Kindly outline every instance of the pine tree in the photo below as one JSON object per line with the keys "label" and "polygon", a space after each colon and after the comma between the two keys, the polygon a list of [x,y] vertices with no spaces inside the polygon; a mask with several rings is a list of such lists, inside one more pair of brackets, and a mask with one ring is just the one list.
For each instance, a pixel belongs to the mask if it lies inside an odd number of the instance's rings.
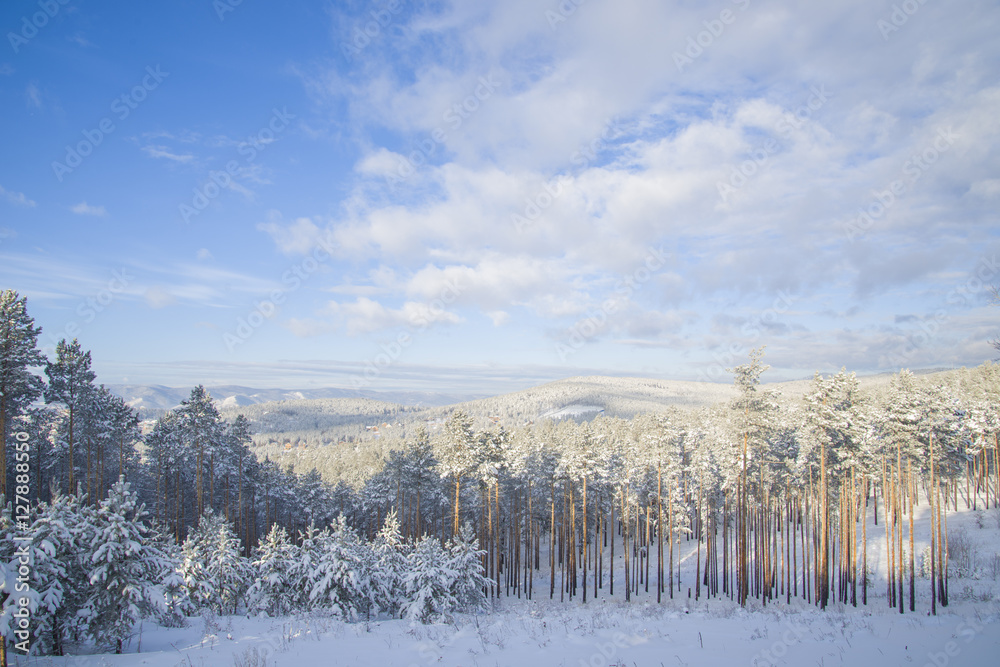
{"label": "pine tree", "polygon": [[37,348],[37,340],[42,328],[34,326],[34,320],[27,313],[27,299],[10,290],[1,290],[0,295],[0,497],[8,499],[8,458],[7,443],[12,421],[43,393],[43,380],[34,374],[29,369],[44,365],[45,359]]}
{"label": "pine tree", "polygon": [[454,484],[454,496],[452,534],[457,534],[460,526],[460,493],[462,479],[474,471],[479,464],[478,440],[474,431],[472,418],[462,411],[455,411],[446,424],[444,437],[435,443],[435,451],[441,477],[451,477]]}
{"label": "pine tree", "polygon": [[[193,452],[195,471],[195,483],[196,499],[195,512],[198,517],[206,511],[205,490],[206,465],[208,467],[207,476],[210,484],[214,484],[214,454],[222,448],[225,428],[210,395],[200,384],[192,390],[190,397],[183,402],[178,412],[179,430],[183,444]],[[211,491],[208,498],[212,500]]]}
{"label": "pine tree", "polygon": [[486,606],[485,589],[492,583],[484,576],[481,558],[484,552],[477,547],[475,534],[470,524],[466,523],[456,537],[448,546],[448,554],[447,569],[451,574],[450,592],[455,601],[457,610],[473,612],[482,610]]}
{"label": "pine tree", "polygon": [[401,608],[401,616],[406,619],[426,623],[449,620],[452,611],[459,605],[453,593],[454,574],[449,569],[449,555],[444,549],[437,538],[430,536],[423,536],[417,543],[407,559],[407,570],[404,580],[405,599]]}
{"label": "pine tree", "polygon": [[293,582],[292,575],[295,563],[299,556],[300,550],[290,542],[287,533],[284,528],[276,524],[271,529],[258,548],[252,567],[255,579],[247,594],[249,608],[275,616],[292,613],[297,598],[292,591]]}
{"label": "pine tree", "polygon": [[404,580],[408,548],[401,535],[399,521],[394,510],[386,518],[382,528],[371,545],[374,559],[373,568],[372,585],[375,603],[379,610],[393,616],[398,615],[402,602],[400,595],[404,589]]}
{"label": "pine tree", "polygon": [[39,654],[63,655],[65,642],[82,631],[79,612],[84,606],[89,585],[87,568],[81,557],[86,548],[88,528],[91,522],[92,509],[81,504],[80,499],[73,495],[55,494],[51,503],[38,505],[30,530],[32,569],[31,591],[34,640],[31,647]]}
{"label": "pine tree", "polygon": [[247,562],[240,554],[239,542],[231,527],[222,516],[216,514],[209,508],[202,517],[197,527],[192,530],[182,545],[182,558],[180,569],[189,598],[196,608],[208,608],[220,614],[237,613],[240,601],[249,583],[249,570]]}
{"label": "pine tree", "polygon": [[309,589],[309,599],[312,607],[332,611],[342,618],[352,620],[371,610],[374,599],[371,577],[372,573],[370,564],[373,560],[368,545],[363,543],[357,534],[347,523],[341,514],[333,523],[332,529],[327,529],[317,534],[318,558],[308,575]]}
{"label": "pine tree", "polygon": [[66,467],[69,494],[76,493],[76,462],[74,447],[79,428],[77,421],[83,416],[94,389],[93,382],[97,375],[91,370],[91,352],[84,352],[75,338],[70,344],[64,339],[58,343],[56,350],[56,360],[47,364],[45,370],[50,382],[45,392],[46,403],[60,403],[65,406],[67,413],[64,434],[64,440],[67,453]]}
{"label": "pine tree", "polygon": [[130,484],[119,478],[93,516],[93,524],[87,528],[83,567],[89,568],[87,598],[79,615],[92,639],[98,642],[110,641],[116,654],[121,654],[125,640],[130,637],[134,624],[141,619],[165,611],[164,593],[161,583],[166,575],[176,569],[176,563],[149,539],[150,531],[143,521],[147,516],[144,506],[138,504],[136,494],[129,490]]}

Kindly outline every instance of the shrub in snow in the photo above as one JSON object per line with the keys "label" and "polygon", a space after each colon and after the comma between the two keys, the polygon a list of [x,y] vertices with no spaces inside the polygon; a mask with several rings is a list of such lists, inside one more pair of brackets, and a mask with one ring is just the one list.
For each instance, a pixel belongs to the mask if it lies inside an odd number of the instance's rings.
{"label": "shrub in snow", "polygon": [[175,569],[175,562],[153,542],[148,539],[149,529],[142,521],[146,516],[145,507],[138,504],[136,495],[129,490],[130,485],[121,479],[110,489],[107,499],[101,502],[97,511],[90,514],[92,521],[87,525],[83,541],[82,564],[87,572],[86,598],[77,615],[90,637],[99,644],[106,642],[114,646],[115,653],[121,653],[124,641],[130,637],[133,627],[139,619],[165,611],[164,593],[161,584],[166,574]]}
{"label": "shrub in snow", "polygon": [[182,558],[180,570],[189,599],[196,608],[208,608],[220,614],[237,613],[240,600],[248,587],[249,565],[239,553],[240,544],[231,527],[224,517],[217,515],[209,508],[202,517],[197,527],[191,531],[182,546]]}
{"label": "shrub in snow", "polygon": [[484,577],[480,558],[483,552],[476,549],[471,527],[466,525],[454,541],[448,543],[447,549],[442,547],[437,539],[427,536],[421,539],[407,558],[407,571],[404,578],[406,600],[402,604],[401,615],[408,619],[428,623],[448,620],[454,611],[477,611],[485,605],[484,587],[490,582]]}
{"label": "shrub in snow", "polygon": [[256,578],[249,590],[247,596],[249,608],[255,611],[263,611],[273,615],[284,615],[293,611],[295,602],[302,596],[295,596],[292,591],[292,582],[293,570],[300,555],[300,549],[290,542],[284,528],[275,523],[257,550],[256,557],[252,564]]}
{"label": "shrub in snow", "polygon": [[482,557],[485,552],[477,548],[475,534],[467,522],[454,541],[449,544],[449,565],[454,574],[454,578],[451,590],[461,611],[478,611],[484,608],[486,604],[485,589],[491,582],[483,573]]}
{"label": "shrub in snow", "polygon": [[414,550],[407,557],[407,571],[404,577],[405,599],[401,607],[401,615],[407,619],[428,623],[449,618],[451,611],[455,609],[457,602],[451,592],[452,573],[448,569],[448,555],[436,538],[426,535],[416,543]]}
{"label": "shrub in snow", "polygon": [[163,627],[183,627],[185,623],[184,617],[195,611],[188,597],[184,580],[180,572],[180,564],[182,560],[182,550],[174,541],[170,530],[165,526],[154,520],[150,524],[148,540],[152,546],[160,551],[173,566],[163,574],[160,582],[163,599],[163,604],[156,619]]}
{"label": "shrub in snow", "polygon": [[[924,579],[930,579],[932,574],[932,559],[931,548],[928,544],[923,550],[921,554],[921,565],[917,575]],[[940,566],[940,562],[935,565]]]}
{"label": "shrub in snow", "polygon": [[373,572],[371,579],[374,603],[380,611],[395,616],[399,613],[403,600],[404,584],[407,562],[406,554],[408,550],[400,531],[400,526],[396,513],[393,511],[387,515],[382,528],[372,544]]}
{"label": "shrub in snow", "polygon": [[[136,621],[148,615],[162,613],[165,607],[163,586],[176,566],[176,560],[158,544],[156,535],[143,521],[146,514],[127,484],[119,480],[97,510],[81,505],[77,497],[56,494],[51,504],[42,503],[35,508],[27,542],[15,542],[9,517],[0,519],[0,562],[0,577],[6,574],[3,590],[5,598],[16,582],[9,575],[16,573],[19,558],[27,557],[32,565],[28,591],[17,591],[17,597],[28,597],[31,614],[31,653],[62,655],[67,641],[89,638],[120,653]],[[4,601],[4,611],[0,619],[0,629],[10,629],[8,613],[12,611],[9,599]]]}
{"label": "shrub in snow", "polygon": [[305,573],[310,608],[328,610],[345,619],[356,619],[360,614],[370,611],[372,604],[371,567],[371,550],[347,523],[341,514],[334,522],[333,526],[315,534],[311,548],[315,553],[310,560],[311,569]]}
{"label": "shrub in snow", "polygon": [[14,542],[13,525],[9,523],[2,540],[3,561],[8,564],[4,595],[11,595],[4,603],[3,613],[0,617],[0,629],[7,637],[13,608],[17,569],[26,549],[32,572],[27,592],[17,592],[16,597],[28,597],[32,622],[32,653],[62,655],[65,641],[83,631],[77,612],[83,607],[88,586],[87,575],[81,560],[88,523],[93,513],[91,509],[82,507],[77,497],[56,494],[51,504],[41,504],[35,508],[34,518],[28,531],[31,537],[29,542]]}

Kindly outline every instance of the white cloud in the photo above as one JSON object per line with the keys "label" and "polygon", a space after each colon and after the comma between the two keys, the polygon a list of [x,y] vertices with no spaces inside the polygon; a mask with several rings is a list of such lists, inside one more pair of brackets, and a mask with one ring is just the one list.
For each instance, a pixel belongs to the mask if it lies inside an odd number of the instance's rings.
{"label": "white cloud", "polygon": [[[323,228],[331,229],[347,258],[366,268],[376,264],[391,280],[330,288],[358,300],[331,308],[338,321],[357,334],[402,324],[406,303],[428,302],[452,284],[456,317],[476,310],[499,326],[515,314],[520,325],[551,333],[579,323],[609,298],[619,305],[602,334],[618,348],[656,346],[705,351],[712,315],[765,307],[780,290],[795,294],[803,311],[760,334],[809,345],[816,360],[823,341],[840,354],[840,329],[815,323],[824,310],[878,312],[874,302],[898,291],[926,293],[976,253],[994,251],[996,177],[1000,167],[1000,90],[990,65],[1000,54],[990,28],[1000,16],[1000,8],[979,6],[971,17],[929,3],[888,41],[876,28],[887,8],[858,0],[830,3],[759,1],[729,4],[737,19],[679,71],[673,60],[719,13],[719,8],[676,2],[585,3],[554,27],[534,1],[512,0],[506,3],[461,1],[416,11],[393,39],[373,43],[355,66],[304,75],[308,92],[335,115],[324,137],[349,135],[359,146],[353,188],[331,220],[262,225],[283,252],[298,252]],[[640,268],[649,248],[669,248],[676,260],[624,296],[616,286]],[[850,239],[845,228],[899,180],[904,186],[863,235]],[[723,345],[742,325],[720,326],[710,345]],[[946,127],[959,136],[946,150],[931,150]],[[878,334],[854,339],[854,344],[880,347]],[[874,356],[854,351],[848,358],[871,364]],[[483,77],[490,81],[488,94],[474,95]]]}
{"label": "white cloud", "polygon": [[177,303],[177,298],[165,288],[158,285],[154,285],[145,290],[144,297],[148,305],[156,310]]}
{"label": "white cloud", "polygon": [[190,162],[194,159],[194,155],[190,154],[181,154],[173,153],[168,147],[159,145],[148,145],[141,147],[142,151],[154,159],[165,159],[176,162],[182,163],[186,163]]}
{"label": "white cloud", "polygon": [[200,260],[208,260],[213,259],[212,253],[206,248],[200,248],[196,254],[196,258]]}
{"label": "white cloud", "polygon": [[278,212],[272,210],[269,214],[270,222],[257,224],[257,229],[268,233],[281,252],[287,255],[303,255],[313,251],[321,237],[321,229],[309,218],[302,217],[287,225],[283,225],[283,220]]}
{"label": "white cloud", "polygon": [[68,37],[67,39],[81,47],[85,48],[95,46],[91,42],[86,39],[82,34],[78,32]]}
{"label": "white cloud", "polygon": [[352,303],[330,302],[326,308],[326,312],[345,327],[348,334],[353,335],[364,334],[399,326],[422,328],[438,323],[457,324],[462,321],[460,317],[447,309],[445,302],[424,302],[406,301],[399,309],[387,308],[381,303],[365,297],[359,297]]}
{"label": "white cloud", "polygon": [[502,311],[491,311],[486,313],[486,314],[491,320],[494,325],[498,327],[504,325],[509,319],[509,313]]}
{"label": "white cloud", "polygon": [[106,216],[106,210],[104,206],[92,206],[83,201],[71,207],[71,211],[79,215],[87,215],[101,217]]}
{"label": "white cloud", "polygon": [[0,197],[2,197],[11,203],[21,206],[28,207],[36,207],[36,202],[29,199],[24,193],[7,190],[2,186],[0,186]]}
{"label": "white cloud", "polygon": [[28,106],[39,110],[42,106],[42,93],[36,84],[34,82],[29,83],[25,91],[25,98]]}

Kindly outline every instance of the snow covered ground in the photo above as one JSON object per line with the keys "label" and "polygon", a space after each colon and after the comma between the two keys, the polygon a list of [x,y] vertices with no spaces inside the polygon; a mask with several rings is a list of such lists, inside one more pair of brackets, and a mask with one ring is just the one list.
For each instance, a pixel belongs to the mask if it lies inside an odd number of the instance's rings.
{"label": "snow covered ground", "polygon": [[[379,667],[482,666],[613,666],[850,665],[854,667],[901,665],[935,665],[1000,665],[1000,585],[994,563],[1000,551],[1000,519],[996,510],[976,513],[964,510],[948,517],[951,536],[967,542],[972,553],[970,577],[951,577],[951,605],[929,616],[929,580],[917,578],[917,612],[901,614],[887,606],[884,590],[884,533],[869,521],[869,559],[876,573],[866,608],[833,604],[824,612],[800,599],[761,606],[755,599],[744,610],[726,598],[691,600],[686,589],[693,584],[693,558],[684,558],[681,592],[657,605],[654,585],[627,604],[621,598],[621,581],[616,581],[616,598],[607,597],[607,585],[598,600],[563,602],[548,600],[547,575],[532,600],[501,597],[487,614],[457,615],[451,624],[422,625],[396,619],[349,623],[318,615],[275,618],[238,616],[189,618],[187,628],[162,628],[146,621],[124,655],[85,655],[56,658],[10,658],[13,665],[229,666],[260,667],[267,665],[375,665]],[[922,534],[919,509],[916,534]]]}
{"label": "snow covered ground", "polygon": [[[143,628],[141,653],[32,659],[32,665],[145,665],[171,667],[182,665],[370,665],[403,667],[441,665],[492,666],[496,665],[595,666],[616,665],[724,666],[739,665],[997,665],[1000,654],[1000,626],[996,604],[960,602],[938,617],[915,614],[900,615],[880,605],[862,610],[834,608],[823,613],[807,605],[775,605],[765,610],[740,610],[727,601],[703,601],[689,606],[675,599],[673,604],[601,602],[583,604],[504,602],[494,614],[456,617],[454,624],[421,626],[397,620],[349,624],[321,617],[259,618],[233,617],[193,619],[186,629]],[[30,664],[22,658],[11,664]]]}

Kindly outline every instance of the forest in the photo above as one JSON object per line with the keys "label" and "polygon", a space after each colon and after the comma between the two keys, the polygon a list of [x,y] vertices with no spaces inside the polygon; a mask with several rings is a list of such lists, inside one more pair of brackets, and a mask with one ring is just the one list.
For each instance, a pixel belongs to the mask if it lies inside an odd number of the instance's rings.
{"label": "forest", "polygon": [[[59,655],[74,642],[89,641],[121,653],[142,617],[170,626],[206,607],[227,613],[321,609],[346,620],[384,616],[432,622],[502,597],[579,601],[623,594],[625,599],[724,598],[741,607],[805,601],[817,607],[882,605],[894,610],[935,614],[949,603],[951,577],[1000,572],[1000,554],[987,561],[959,560],[948,531],[948,511],[1000,507],[999,367],[991,363],[922,378],[904,370],[866,391],[853,373],[817,374],[802,397],[789,401],[767,389],[762,347],[733,369],[734,398],[709,406],[576,420],[484,424],[456,408],[432,428],[407,428],[404,437],[327,445],[331,455],[362,460],[355,474],[297,473],[253,442],[253,423],[243,414],[225,420],[203,386],[145,430],[131,407],[95,381],[90,354],[76,340],[60,342],[51,361],[37,351],[38,334],[24,298],[8,290],[0,293],[0,451],[2,631],[6,650]],[[878,554],[882,586],[874,587],[868,526],[882,527],[885,543]]]}

